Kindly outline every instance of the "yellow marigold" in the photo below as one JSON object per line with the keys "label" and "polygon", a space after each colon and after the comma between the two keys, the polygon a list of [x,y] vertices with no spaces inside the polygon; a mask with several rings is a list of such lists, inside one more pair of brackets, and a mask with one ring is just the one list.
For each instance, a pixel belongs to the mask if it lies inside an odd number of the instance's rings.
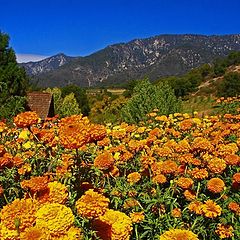
{"label": "yellow marigold", "polygon": [[26,163],[18,169],[18,173],[21,175],[25,175],[27,173],[31,172],[32,169],[30,164]]}
{"label": "yellow marigold", "polygon": [[61,236],[62,237],[58,237],[55,239],[56,238],[51,238],[51,240],[80,240],[84,239],[83,234],[80,228],[72,227],[71,227],[66,234]]}
{"label": "yellow marigold", "polygon": [[0,239],[3,240],[19,240],[19,234],[17,230],[15,229],[16,230],[11,230],[9,229],[1,223],[0,226]]}
{"label": "yellow marigold", "polygon": [[180,177],[177,181],[177,185],[183,189],[187,189],[191,188],[194,182],[191,178]]}
{"label": "yellow marigold", "polygon": [[199,240],[198,236],[191,231],[189,230],[176,229],[172,229],[165,232],[160,236],[159,240]]}
{"label": "yellow marigold", "polygon": [[51,203],[56,203],[65,204],[67,200],[68,196],[68,191],[65,185],[56,181],[48,183],[49,190],[49,200],[47,200]]}
{"label": "yellow marigold", "polygon": [[217,228],[215,231],[218,236],[222,239],[223,238],[229,238],[233,236],[234,235],[233,231],[234,231],[233,227],[230,225],[219,224],[218,223]]}
{"label": "yellow marigold", "polygon": [[219,193],[223,191],[225,186],[225,185],[224,181],[219,178],[213,178],[209,180],[207,184],[207,189],[212,192],[215,193]]}
{"label": "yellow marigold", "polygon": [[111,210],[107,210],[105,214],[102,216],[100,216],[99,220],[95,222],[95,228],[97,231],[97,235],[102,238],[100,239],[106,240],[110,240],[108,239],[115,240],[129,240],[131,235],[132,229],[132,222],[130,217],[129,217],[124,213],[117,211]]}
{"label": "yellow marigold", "polygon": [[21,128],[28,127],[34,124],[38,123],[39,119],[39,117],[36,112],[24,112],[19,114],[15,117],[14,118],[14,122],[16,125],[16,126]]}
{"label": "yellow marigold", "polygon": [[70,208],[69,208],[64,205],[56,203],[49,203],[51,204],[46,204],[44,205],[37,211],[36,216],[36,227],[41,228],[47,228],[51,235],[52,236],[60,236],[64,234],[73,226],[74,222],[74,216]]}
{"label": "yellow marigold", "polygon": [[1,223],[6,226],[9,230],[16,230],[16,224],[20,231],[24,231],[26,227],[27,228],[30,227],[34,224],[35,220],[36,219],[35,214],[38,208],[38,206],[37,202],[32,200],[33,199],[15,199],[13,202],[3,207],[1,211]]}
{"label": "yellow marigold", "polygon": [[144,212],[133,212],[135,213],[130,213],[130,216],[132,223],[139,223],[143,221],[144,219]]}
{"label": "yellow marigold", "polygon": [[217,174],[221,173],[225,170],[226,166],[226,164],[224,160],[219,158],[215,158],[211,159],[208,163],[208,167],[210,171]]}
{"label": "yellow marigold", "polygon": [[130,182],[128,183],[133,184],[139,182],[141,178],[141,174],[138,173],[138,172],[135,172],[128,174],[127,178],[127,182]]}
{"label": "yellow marigold", "polygon": [[189,171],[189,172],[192,177],[193,178],[197,180],[201,180],[207,178],[208,178],[208,172],[205,168],[201,169],[197,168],[195,168]]}
{"label": "yellow marigold", "polygon": [[152,179],[152,180],[154,183],[163,184],[167,182],[167,178],[162,174],[159,174],[155,175]]}
{"label": "yellow marigold", "polygon": [[188,206],[188,208],[190,211],[200,215],[201,213],[202,215],[202,203],[198,201],[195,201],[191,202]]}
{"label": "yellow marigold", "polygon": [[100,154],[95,158],[94,162],[94,166],[102,170],[106,170],[110,168],[114,165],[114,158],[110,152],[106,151],[101,154]]}
{"label": "yellow marigold", "polygon": [[206,204],[202,204],[202,211],[204,215],[205,216],[209,218],[214,218],[221,215],[222,209],[222,208],[213,201],[212,200],[208,200],[204,203]]}
{"label": "yellow marigold", "polygon": [[108,208],[108,207],[110,200],[102,195],[96,192],[95,193],[93,189],[89,189],[91,190],[86,191],[83,196],[79,199],[77,200],[76,204],[76,208],[79,215],[86,218],[90,219],[97,218],[105,213]]}
{"label": "yellow marigold", "polygon": [[50,234],[48,230],[49,229],[43,228],[39,228],[35,226],[34,227],[26,228],[24,232],[20,233],[20,239],[23,240],[50,240]]}

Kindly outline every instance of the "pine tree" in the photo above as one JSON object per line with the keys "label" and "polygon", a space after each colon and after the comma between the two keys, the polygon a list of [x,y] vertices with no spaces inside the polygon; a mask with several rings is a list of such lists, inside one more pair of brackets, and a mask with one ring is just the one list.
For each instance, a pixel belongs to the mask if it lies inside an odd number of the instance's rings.
{"label": "pine tree", "polygon": [[25,95],[28,83],[28,80],[24,69],[20,67],[17,63],[15,54],[12,48],[9,47],[9,35],[5,34],[0,31],[0,118],[7,118],[13,116],[24,109],[25,99],[24,97]]}

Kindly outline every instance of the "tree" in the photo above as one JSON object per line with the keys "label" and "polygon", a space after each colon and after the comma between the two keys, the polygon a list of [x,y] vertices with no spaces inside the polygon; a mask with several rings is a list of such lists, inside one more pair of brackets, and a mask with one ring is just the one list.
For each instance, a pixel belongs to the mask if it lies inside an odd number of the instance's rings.
{"label": "tree", "polygon": [[234,72],[230,72],[225,75],[223,80],[220,85],[218,91],[218,96],[229,97],[236,96],[240,94],[240,73]]}
{"label": "tree", "polygon": [[45,90],[47,91],[45,92],[52,93],[54,102],[54,107],[55,113],[59,115],[60,117],[64,117],[76,114],[80,114],[81,112],[81,110],[78,104],[74,94],[72,93],[69,94],[64,97],[62,97],[62,94],[61,89],[60,89],[56,87],[52,89],[49,88]]}
{"label": "tree", "polygon": [[13,49],[9,47],[9,35],[5,34],[0,31],[0,107],[0,118],[7,118],[13,116],[24,109],[25,102],[26,102],[24,98],[28,84],[28,79],[26,75],[25,70],[17,64],[16,57]]}
{"label": "tree", "polygon": [[75,85],[70,85],[66,86],[61,89],[62,95],[63,98],[72,93],[73,93],[80,108],[83,115],[89,115],[90,109],[88,99],[86,94],[86,90],[82,88]]}
{"label": "tree", "polygon": [[172,88],[165,83],[160,83],[157,85],[153,85],[146,79],[141,81],[135,86],[132,97],[121,110],[121,115],[123,120],[130,123],[136,123],[146,119],[146,115],[152,111],[156,108],[159,109],[159,114],[165,114],[167,115],[171,113],[178,112],[180,109],[180,101],[176,97]]}

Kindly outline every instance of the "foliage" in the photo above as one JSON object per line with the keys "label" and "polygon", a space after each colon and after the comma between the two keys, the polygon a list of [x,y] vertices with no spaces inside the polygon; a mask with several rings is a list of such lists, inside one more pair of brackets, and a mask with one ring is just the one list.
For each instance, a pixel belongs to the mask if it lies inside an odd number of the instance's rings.
{"label": "foliage", "polygon": [[1,109],[0,118],[7,118],[13,116],[24,109],[25,103],[24,97],[28,84],[28,80],[25,73],[24,69],[19,66],[16,61],[16,57],[13,49],[9,47],[9,35],[5,34],[0,31],[0,101]]}
{"label": "foliage", "polygon": [[225,74],[223,81],[221,83],[218,88],[218,96],[229,97],[231,97],[236,96],[240,94],[240,73],[235,72],[232,72]]}
{"label": "foliage", "polygon": [[135,123],[146,119],[146,114],[156,109],[160,110],[160,114],[169,114],[174,112],[178,112],[180,109],[180,101],[176,97],[172,89],[168,85],[162,83],[157,85],[153,85],[146,79],[141,81],[135,86],[132,97],[121,110],[122,119],[127,122]]}
{"label": "foliage", "polygon": [[14,118],[15,127],[0,122],[0,211],[1,219],[0,238],[6,240],[10,235],[12,240],[27,239],[37,236],[43,239],[117,239],[121,240],[158,239],[171,239],[218,240],[224,238],[239,239],[240,208],[239,201],[240,175],[239,115],[214,116],[203,118],[191,117],[187,114],[176,113],[162,116],[157,110],[149,113],[147,121],[136,125],[123,124],[106,126],[90,123],[86,117],[78,116],[50,120],[40,123],[31,117],[32,113],[26,112]]}
{"label": "foliage", "polygon": [[73,93],[80,108],[83,115],[89,115],[90,109],[88,99],[86,94],[86,90],[82,88],[75,85],[69,85],[62,88],[61,87],[62,96],[63,98],[70,94],[71,93]]}
{"label": "foliage", "polygon": [[46,92],[53,93],[54,105],[55,114],[57,114],[61,117],[63,117],[81,113],[81,109],[80,109],[74,94],[72,92],[64,97],[62,97],[62,94],[61,89],[57,88],[53,88],[53,89],[48,88],[47,90],[46,88]]}

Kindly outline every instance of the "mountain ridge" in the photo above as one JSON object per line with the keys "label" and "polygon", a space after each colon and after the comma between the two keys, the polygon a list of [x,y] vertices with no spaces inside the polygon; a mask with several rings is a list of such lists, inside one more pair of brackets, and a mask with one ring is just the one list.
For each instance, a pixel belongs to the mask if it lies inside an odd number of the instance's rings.
{"label": "mountain ridge", "polygon": [[110,45],[96,52],[84,57],[75,57],[61,56],[55,55],[55,60],[47,60],[53,62],[52,66],[48,66],[49,62],[42,62],[39,66],[39,62],[31,65],[27,64],[22,64],[30,75],[35,75],[33,79],[40,86],[45,87],[64,86],[68,84],[75,84],[79,86],[86,87],[100,85],[105,85],[123,83],[133,79],[141,78],[147,75],[152,80],[162,77],[173,75],[180,75],[185,73],[193,68],[205,63],[210,63],[215,59],[219,57],[224,57],[232,51],[240,51],[240,34],[212,35],[184,34],[163,34],[146,38],[138,39],[134,39],[126,43],[118,43]]}

